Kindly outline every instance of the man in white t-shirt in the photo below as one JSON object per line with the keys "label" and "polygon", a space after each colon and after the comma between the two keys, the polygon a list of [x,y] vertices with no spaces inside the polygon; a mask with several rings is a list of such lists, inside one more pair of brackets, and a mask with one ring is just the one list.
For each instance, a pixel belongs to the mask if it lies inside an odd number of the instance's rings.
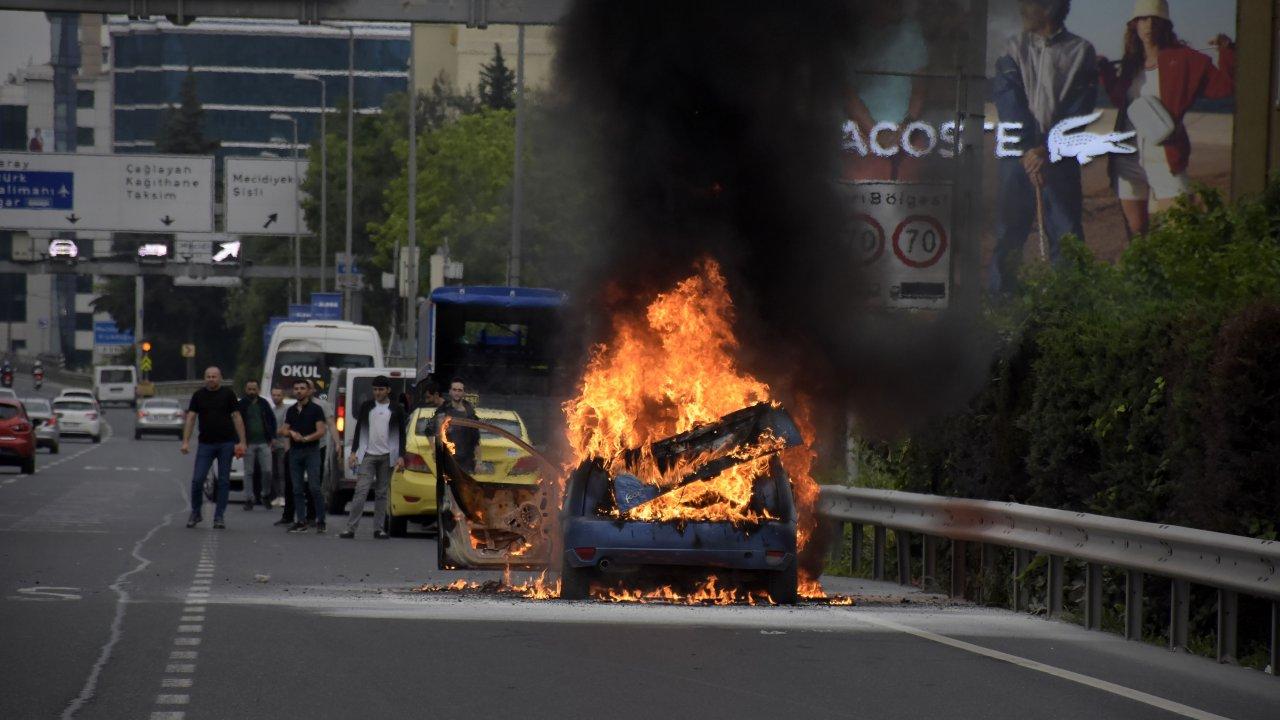
{"label": "man in white t-shirt", "polygon": [[398,403],[391,402],[390,395],[391,384],[388,378],[380,375],[372,381],[373,399],[363,403],[358,412],[352,447],[348,462],[351,467],[358,468],[358,480],[350,506],[347,527],[338,537],[346,539],[353,539],[361,517],[368,492],[372,486],[375,499],[374,524],[374,537],[378,539],[388,538],[383,526],[386,517],[390,477],[393,469],[398,470],[403,467],[406,419],[403,407]]}

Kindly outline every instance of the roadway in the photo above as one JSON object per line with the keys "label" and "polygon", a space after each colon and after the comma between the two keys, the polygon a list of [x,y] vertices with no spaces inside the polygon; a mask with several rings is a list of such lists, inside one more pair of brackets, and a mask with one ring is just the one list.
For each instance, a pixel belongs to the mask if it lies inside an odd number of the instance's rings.
{"label": "roadway", "polygon": [[229,506],[225,532],[211,529],[212,510],[194,531],[184,528],[190,460],[172,439],[133,440],[130,410],[108,409],[111,432],[101,445],[66,438],[57,457],[41,451],[34,477],[0,468],[0,665],[2,718],[268,718],[285,717],[598,718],[746,718],[788,716],[884,718],[948,717],[1121,718],[1215,717],[1275,719],[1280,705],[1280,679],[1041,619],[911,594],[886,584],[828,578],[829,589],[853,592],[862,601],[851,607],[683,607],[525,600],[490,596],[411,592],[420,583],[446,584],[462,575],[434,569],[435,542],[425,535],[376,542],[367,516],[355,541],[337,539],[341,518],[330,521],[328,535],[289,535],[271,524],[279,514]]}

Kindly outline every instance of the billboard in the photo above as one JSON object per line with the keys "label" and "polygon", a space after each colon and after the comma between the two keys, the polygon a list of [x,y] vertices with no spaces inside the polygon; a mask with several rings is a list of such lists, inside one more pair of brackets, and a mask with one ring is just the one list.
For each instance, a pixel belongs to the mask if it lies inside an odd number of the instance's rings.
{"label": "billboard", "polygon": [[147,233],[212,232],[214,225],[214,158],[188,155],[91,155],[87,154],[0,152],[0,228],[22,230],[38,229],[72,231],[117,231]]}
{"label": "billboard", "polygon": [[226,231],[231,234],[252,235],[290,235],[310,233],[300,207],[300,202],[307,196],[299,190],[306,177],[308,164],[305,160],[265,158],[229,157],[225,160],[224,173],[226,208]]}

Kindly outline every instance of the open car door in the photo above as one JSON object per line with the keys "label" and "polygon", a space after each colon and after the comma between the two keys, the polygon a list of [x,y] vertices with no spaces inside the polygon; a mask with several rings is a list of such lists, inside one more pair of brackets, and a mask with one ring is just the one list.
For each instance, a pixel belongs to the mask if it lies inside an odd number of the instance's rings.
{"label": "open car door", "polygon": [[[546,568],[553,556],[553,545],[558,535],[559,469],[525,441],[503,428],[486,422],[447,416],[437,427],[436,446],[438,533],[438,565],[440,569]],[[472,428],[507,441],[495,450],[499,455],[486,457],[483,445],[478,451],[477,470],[469,471],[460,465],[450,447],[447,436],[450,426]]]}

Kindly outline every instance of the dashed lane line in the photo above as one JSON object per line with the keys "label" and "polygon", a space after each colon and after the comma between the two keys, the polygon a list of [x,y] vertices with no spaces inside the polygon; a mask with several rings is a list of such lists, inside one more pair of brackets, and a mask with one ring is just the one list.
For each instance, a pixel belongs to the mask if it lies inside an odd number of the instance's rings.
{"label": "dashed lane line", "polygon": [[[39,464],[36,468],[33,474],[38,474],[62,464],[73,461],[86,454],[102,447],[102,443],[95,443],[73,454],[61,457],[57,460],[46,463]],[[109,441],[114,435],[114,431],[111,425],[104,418],[103,423],[105,428],[104,435],[104,442]],[[0,487],[11,485],[16,482],[24,476],[19,475],[0,482]]]}
{"label": "dashed lane line", "polygon": [[[206,539],[196,566],[195,577],[188,592],[173,642],[174,649],[169,652],[160,686],[161,692],[156,695],[154,704],[156,708],[150,715],[151,720],[184,720],[186,710],[175,710],[169,708],[190,706],[191,700],[191,690],[194,686],[194,678],[189,676],[196,674],[199,655],[198,647],[201,643],[209,593],[208,580],[203,580],[198,576],[212,573],[215,566],[218,535],[212,534]],[[187,692],[174,692],[183,689]]]}

